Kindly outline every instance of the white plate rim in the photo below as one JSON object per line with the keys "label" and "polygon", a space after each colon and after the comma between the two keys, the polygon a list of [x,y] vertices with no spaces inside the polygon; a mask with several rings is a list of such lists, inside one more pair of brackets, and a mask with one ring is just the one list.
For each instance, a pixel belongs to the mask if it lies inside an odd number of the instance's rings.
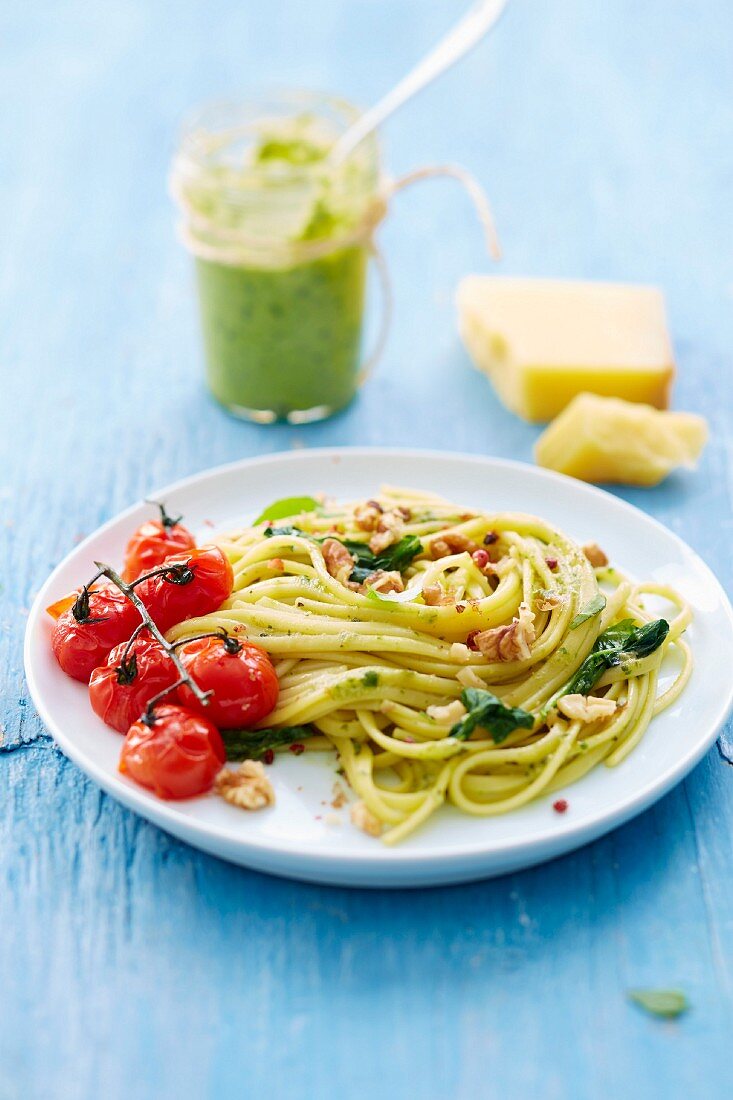
{"label": "white plate rim", "polygon": [[[516,852],[522,867],[573,850],[619,826],[649,807],[681,781],[710,749],[733,709],[733,679],[704,738],[699,740],[672,765],[621,805],[604,810],[591,820],[576,823],[564,818],[547,837],[535,840],[494,839],[491,844],[462,842],[433,852],[411,851],[409,845],[393,848],[375,845],[375,850],[310,852],[274,838],[232,837],[231,831],[214,823],[195,821],[176,812],[176,802],[163,802],[146,790],[126,785],[76,748],[74,741],[57,723],[38,684],[32,655],[36,636],[57,577],[71,560],[79,556],[106,532],[138,511],[143,501],[136,502],[107,520],[71,549],[52,571],[35,596],[28,617],[24,642],[24,663],[29,692],[40,717],[63,753],[108,794],[146,819],[180,838],[184,832],[202,834],[200,847],[208,851],[205,840],[219,840],[255,854],[274,852],[294,858],[302,857],[320,865],[356,864],[365,868],[399,864],[433,865],[440,881],[440,870],[460,857],[471,858]],[[373,457],[477,464],[492,469],[506,469],[528,474],[551,483],[571,484],[576,493],[610,500],[621,511],[657,529],[694,560],[716,591],[733,634],[733,608],[721,583],[704,560],[683,539],[652,516],[619,497],[596,486],[521,461],[471,453],[431,449],[357,446],[310,448],[300,451],[276,451],[211,467],[168,484],[148,494],[148,498],[163,498],[226,474],[304,456],[325,460]],[[460,879],[483,877],[493,872],[477,868]],[[558,853],[541,854],[545,842]],[[298,873],[273,869],[273,873],[298,877]],[[317,874],[309,870],[309,877],[316,878]]]}

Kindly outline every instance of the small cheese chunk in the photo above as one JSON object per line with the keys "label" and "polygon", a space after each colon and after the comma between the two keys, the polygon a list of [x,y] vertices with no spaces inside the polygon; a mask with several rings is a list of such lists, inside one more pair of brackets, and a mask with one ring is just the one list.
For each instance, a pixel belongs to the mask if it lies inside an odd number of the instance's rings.
{"label": "small cheese chunk", "polygon": [[489,377],[500,399],[510,409],[528,421],[546,421],[557,415],[579,392],[591,392],[667,408],[674,371],[673,353],[667,329],[663,295],[656,287],[574,281],[468,276],[460,282],[457,295],[460,335],[477,368]]}
{"label": "small cheese chunk", "polygon": [[539,438],[534,450],[538,464],[589,482],[612,482],[643,486],[656,485],[677,466],[694,467],[707,439],[708,429],[703,417],[691,413],[658,411],[650,406],[585,393],[575,398]]}

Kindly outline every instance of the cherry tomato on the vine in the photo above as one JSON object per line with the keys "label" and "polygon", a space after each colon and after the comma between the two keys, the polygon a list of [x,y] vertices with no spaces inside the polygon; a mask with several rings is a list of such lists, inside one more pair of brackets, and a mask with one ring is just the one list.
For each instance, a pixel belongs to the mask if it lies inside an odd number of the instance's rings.
{"label": "cherry tomato on the vine", "polygon": [[187,554],[177,555],[166,560],[158,574],[142,580],[136,588],[137,593],[146,606],[153,620],[162,632],[166,632],[173,626],[187,619],[216,611],[231,593],[233,586],[233,573],[231,565],[224,552],[215,545],[196,549]]}
{"label": "cherry tomato on the vine", "polygon": [[94,669],[103,664],[113,647],[127,640],[140,623],[140,614],[120,589],[104,579],[93,582],[92,587],[82,589],[71,607],[60,614],[54,625],[51,642],[54,654],[60,666],[69,676],[86,683]]}
{"label": "cherry tomato on the vine", "polygon": [[179,655],[189,675],[203,691],[212,693],[206,705],[201,704],[187,684],[182,684],[177,691],[182,705],[205,715],[221,729],[247,728],[259,722],[275,708],[279,694],[279,680],[267,652],[246,640],[241,642],[231,637],[204,637],[187,643],[179,648]]}
{"label": "cherry tomato on the vine", "polygon": [[123,579],[128,582],[135,580],[141,575],[161,565],[169,557],[192,550],[196,545],[194,537],[186,527],[180,524],[180,516],[174,519],[168,515],[163,505],[160,503],[161,516],[159,520],[150,520],[143,523],[133,534],[127,545],[124,564]]}
{"label": "cherry tomato on the vine", "polygon": [[123,743],[119,765],[120,771],[164,799],[184,799],[204,793],[210,789],[218,772],[225,763],[226,753],[219,731],[209,720],[180,706],[168,704],[154,706],[152,715],[147,715],[132,724]]}
{"label": "cherry tomato on the vine", "polygon": [[144,629],[131,643],[124,642],[114,648],[108,656],[106,662],[92,671],[89,687],[90,702],[93,710],[108,725],[122,733],[126,733],[134,722],[141,717],[151,699],[176,683],[180,675],[166,650]]}

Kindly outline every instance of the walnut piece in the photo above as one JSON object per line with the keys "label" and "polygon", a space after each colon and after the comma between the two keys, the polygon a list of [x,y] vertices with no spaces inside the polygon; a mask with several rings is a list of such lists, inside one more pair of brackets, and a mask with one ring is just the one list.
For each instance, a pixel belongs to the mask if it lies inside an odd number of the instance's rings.
{"label": "walnut piece", "polygon": [[387,571],[385,570],[377,570],[366,577],[363,586],[364,590],[371,589],[379,593],[396,592],[403,592],[405,587],[401,574],[396,570]]}
{"label": "walnut piece", "polygon": [[271,784],[265,773],[264,765],[260,761],[246,760],[235,769],[224,768],[217,774],[214,784],[214,791],[235,806],[247,810],[256,810],[275,803],[275,795]]}
{"label": "walnut piece", "polygon": [[331,806],[336,810],[340,809],[347,803],[348,799],[346,792],[338,781],[335,781],[333,785]]}
{"label": "walnut piece", "polygon": [[354,510],[354,520],[357,527],[365,531],[375,531],[383,514],[383,509],[377,501],[369,500],[362,504],[357,505]]}
{"label": "walnut piece", "polygon": [[363,801],[357,801],[352,805],[350,813],[351,822],[358,828],[367,834],[374,837],[380,837],[382,830],[382,826],[380,821],[369,809]]}
{"label": "walnut piece", "polygon": [[535,639],[534,614],[527,605],[521,604],[517,615],[510,624],[497,627],[476,633],[473,638],[474,645],[489,661],[502,662],[528,658],[531,654],[531,646]]}
{"label": "walnut piece", "polygon": [[445,593],[439,584],[435,583],[433,584],[425,585],[422,590],[422,596],[425,604],[429,606],[436,606],[449,605],[454,603],[454,599],[450,595]]}
{"label": "walnut piece", "polygon": [[610,717],[617,710],[617,703],[612,699],[590,696],[584,696],[580,694],[570,694],[561,698],[557,705],[559,712],[572,720],[580,721],[584,723],[590,723]]}
{"label": "walnut piece", "polygon": [[426,707],[426,714],[437,723],[452,726],[466,715],[466,709],[460,700],[453,700],[450,704],[444,705],[434,705]]}
{"label": "walnut piece", "polygon": [[565,602],[565,597],[558,593],[547,590],[540,590],[535,594],[533,602],[534,609],[541,612],[550,611],[562,606]]}
{"label": "walnut piece", "polygon": [[348,586],[350,576],[355,564],[355,559],[341,542],[335,539],[327,538],[322,545],[322,552],[328,573],[335,579],[345,586]]}
{"label": "walnut piece", "polygon": [[596,543],[589,543],[583,546],[583,552],[587,559],[594,568],[600,568],[609,565],[609,560],[606,554]]}
{"label": "walnut piece", "polygon": [[476,543],[459,532],[445,532],[432,540],[429,547],[432,558],[436,560],[449,555],[464,552],[473,553],[478,547]]}
{"label": "walnut piece", "polygon": [[405,521],[410,515],[408,509],[396,508],[383,513],[377,522],[376,529],[369,542],[369,546],[374,554],[380,554],[389,546],[399,541],[404,532]]}

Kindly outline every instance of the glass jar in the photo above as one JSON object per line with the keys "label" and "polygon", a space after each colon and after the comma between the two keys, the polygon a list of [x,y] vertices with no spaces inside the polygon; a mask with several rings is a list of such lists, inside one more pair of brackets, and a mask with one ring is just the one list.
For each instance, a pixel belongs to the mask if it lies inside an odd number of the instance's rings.
{"label": "glass jar", "polygon": [[343,100],[316,93],[287,92],[268,99],[210,104],[195,114],[185,128],[172,166],[171,191],[182,213],[181,237],[195,258],[208,384],[215,398],[233,414],[266,424],[280,419],[300,424],[324,418],[349,403],[366,372],[361,355],[368,263],[373,253],[372,234],[384,213],[377,139],[367,138],[343,165],[333,168],[325,158],[335,139],[359,117],[357,109]]}

